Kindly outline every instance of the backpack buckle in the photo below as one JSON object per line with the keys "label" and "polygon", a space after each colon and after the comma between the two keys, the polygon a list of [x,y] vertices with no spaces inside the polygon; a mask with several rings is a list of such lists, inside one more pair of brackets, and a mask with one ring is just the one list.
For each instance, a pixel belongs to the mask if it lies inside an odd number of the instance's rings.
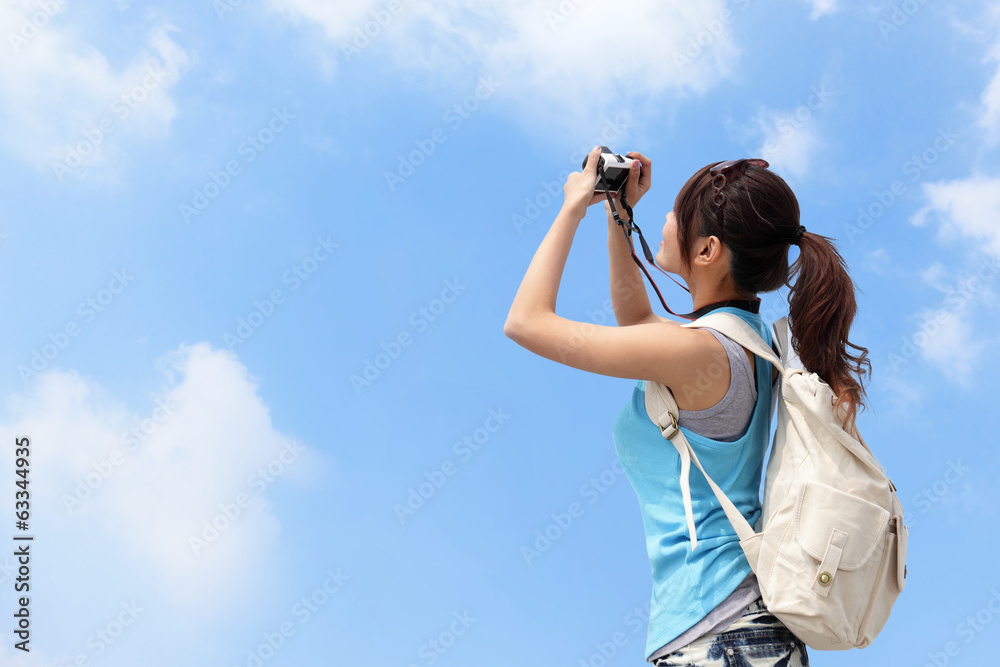
{"label": "backpack buckle", "polygon": [[658,424],[662,424],[668,420],[664,418],[669,416],[670,424],[666,426],[660,425],[661,435],[667,439],[671,439],[673,435],[677,433],[678,429],[678,420],[676,415],[669,411],[668,411],[661,415]]}

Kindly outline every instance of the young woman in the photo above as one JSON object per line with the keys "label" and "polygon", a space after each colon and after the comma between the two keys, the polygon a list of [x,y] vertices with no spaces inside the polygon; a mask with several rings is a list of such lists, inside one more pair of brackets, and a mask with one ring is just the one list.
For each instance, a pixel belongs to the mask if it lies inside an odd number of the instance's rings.
{"label": "young woman", "polygon": [[[606,198],[594,192],[600,148],[595,146],[584,170],[566,178],[564,204],[530,264],[503,327],[506,335],[532,352],[573,367],[608,376],[638,379],[633,394],[613,425],[616,452],[638,497],[654,579],[645,657],[655,665],[808,666],[805,646],[763,607],[758,587],[735,533],[701,474],[690,474],[691,496],[699,540],[696,550],[691,549],[679,484],[680,458],[644,411],[644,381],[651,380],[670,387],[679,407],[679,425],[707,471],[754,526],[761,513],[759,490],[778,377],[772,366],[713,329],[684,328],[653,313],[640,272],[607,203],[611,290],[617,327],[573,321],[556,315],[555,305],[562,272],[576,229],[588,207]],[[831,385],[846,428],[852,429],[858,410],[863,408],[867,349],[849,343],[847,336],[856,311],[854,285],[831,239],[808,232],[799,223],[799,205],[789,186],[761,160],[739,160],[700,168],[682,187],[666,220],[656,262],[662,269],[681,276],[690,292],[693,313],[724,311],[738,315],[771,344],[770,324],[761,320],[758,295],[790,283],[789,316],[793,347],[803,366]],[[651,160],[638,152],[628,152],[633,161],[626,188],[627,201],[636,204],[651,186]],[[789,245],[799,246],[799,258],[789,267]]]}

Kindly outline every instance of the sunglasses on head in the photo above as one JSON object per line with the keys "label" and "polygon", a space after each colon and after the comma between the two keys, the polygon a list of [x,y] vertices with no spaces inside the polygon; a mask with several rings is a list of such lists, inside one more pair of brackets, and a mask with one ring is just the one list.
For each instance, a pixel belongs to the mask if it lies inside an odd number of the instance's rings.
{"label": "sunglasses on head", "polygon": [[717,222],[720,240],[722,240],[723,228],[723,207],[727,200],[723,190],[727,182],[727,173],[733,169],[747,164],[768,169],[769,164],[766,160],[759,158],[746,158],[718,163],[708,171],[712,177],[712,185],[714,189],[713,201],[717,208]]}

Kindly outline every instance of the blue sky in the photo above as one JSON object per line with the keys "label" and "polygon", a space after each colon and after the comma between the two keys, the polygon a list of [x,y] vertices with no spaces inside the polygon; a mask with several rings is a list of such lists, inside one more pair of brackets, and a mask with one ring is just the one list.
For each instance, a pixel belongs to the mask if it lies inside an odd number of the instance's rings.
{"label": "blue sky", "polygon": [[[982,665],[1000,633],[1000,577],[995,570],[997,485],[997,282],[1000,264],[1000,16],[990,2],[704,1],[557,2],[238,0],[162,3],[1,0],[0,5],[0,313],[0,428],[3,510],[13,537],[14,438],[31,437],[31,653],[15,650],[11,623],[0,627],[0,663],[47,667],[70,665],[386,665],[643,665],[650,573],[636,496],[615,465],[611,426],[635,382],[591,375],[534,356],[502,335],[503,322],[526,267],[561,205],[561,184],[595,143],[642,152],[654,160],[654,187],[635,210],[638,224],[655,240],[678,189],[693,171],[712,161],[762,155],[793,186],[808,230],[835,238],[861,291],[852,340],[867,347],[874,367],[860,428],[899,488],[910,526],[909,579],[887,626],[872,647],[849,654],[811,653],[812,665]],[[605,220],[599,206],[581,224],[564,274],[557,312],[577,320],[610,321]],[[0,557],[3,614],[13,614],[14,558]],[[659,285],[675,310],[691,303],[660,273]],[[768,320],[786,312],[780,292],[763,300]],[[546,530],[557,537],[532,557],[524,554]],[[573,502],[583,513],[563,524]]]}

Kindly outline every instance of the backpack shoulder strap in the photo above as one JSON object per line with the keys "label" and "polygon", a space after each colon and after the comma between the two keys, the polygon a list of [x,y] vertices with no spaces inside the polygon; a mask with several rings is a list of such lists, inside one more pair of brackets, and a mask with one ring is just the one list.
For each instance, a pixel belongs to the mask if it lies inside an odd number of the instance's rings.
{"label": "backpack shoulder strap", "polygon": [[[660,427],[662,436],[670,442],[679,453],[681,461],[680,483],[692,550],[698,545],[690,494],[690,464],[692,460],[704,476],[742,542],[753,537],[755,532],[739,510],[704,470],[694,450],[681,430],[678,423],[679,409],[670,389],[661,383],[647,380],[645,384],[645,405],[648,416]],[[682,326],[693,328],[712,328],[727,336],[773,365],[784,375],[784,363],[787,359],[789,348],[787,318],[782,318],[774,324],[773,335],[778,353],[738,315],[716,312]],[[755,567],[757,562],[752,562],[750,566]]]}
{"label": "backpack shoulder strap", "polygon": [[772,328],[772,340],[778,349],[778,353],[784,364],[787,365],[788,361],[792,356],[790,352],[791,348],[789,332],[788,320],[787,316],[774,322]]}
{"label": "backpack shoulder strap", "polygon": [[[697,547],[697,536],[693,518],[689,479],[690,471],[690,464],[692,460],[704,476],[714,493],[727,517],[742,541],[753,537],[755,532],[739,510],[711,478],[704,469],[697,456],[678,424],[678,407],[670,389],[661,383],[647,380],[645,384],[645,405],[647,413],[660,428],[662,436],[669,441],[679,453],[681,462],[680,484],[692,551]],[[755,567],[754,561],[750,566]]]}
{"label": "backpack shoulder strap", "polygon": [[[738,316],[730,313],[715,312],[681,326],[692,328],[711,328],[727,336],[755,354],[771,363],[783,374],[784,370],[783,360],[787,358],[787,344],[779,342],[779,350],[777,354],[751,326]],[[787,332],[787,318],[783,318],[775,324],[775,338],[782,340]]]}

